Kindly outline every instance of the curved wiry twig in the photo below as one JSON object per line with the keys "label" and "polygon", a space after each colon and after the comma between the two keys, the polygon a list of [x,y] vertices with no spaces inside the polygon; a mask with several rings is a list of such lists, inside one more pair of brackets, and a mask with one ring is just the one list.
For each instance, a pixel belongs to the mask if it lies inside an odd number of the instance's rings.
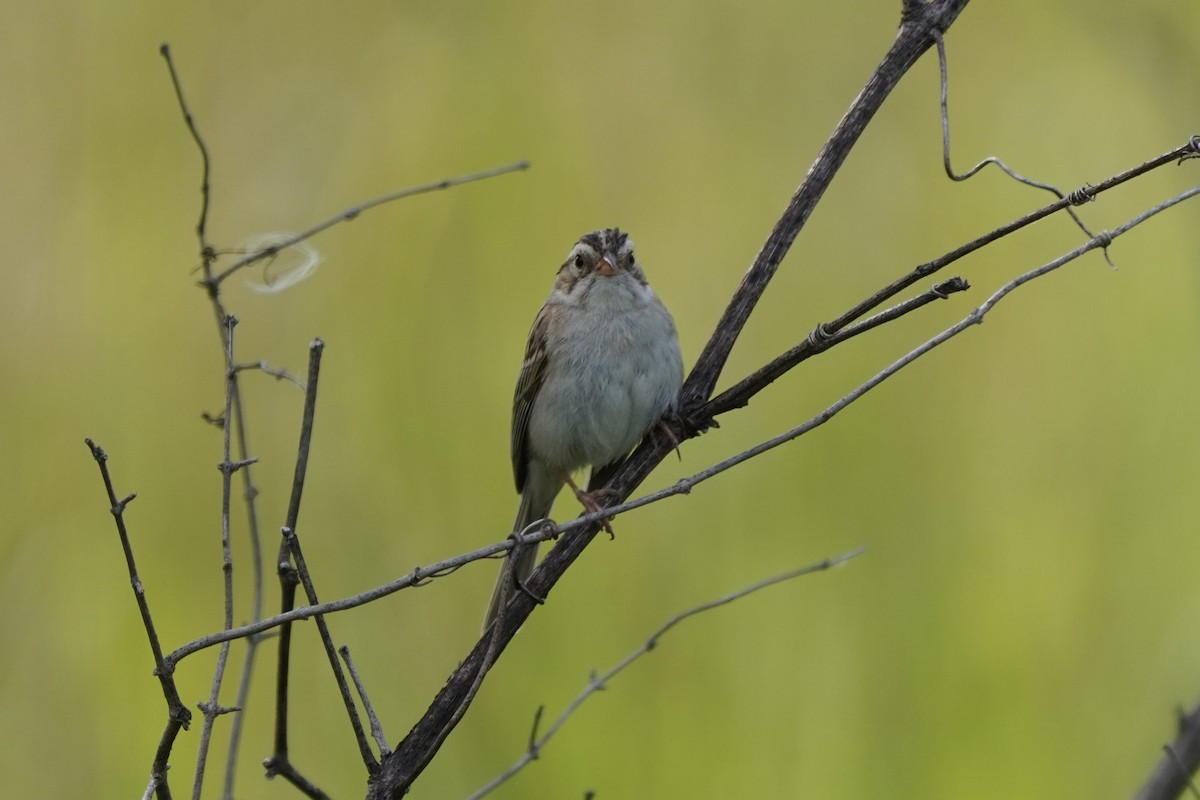
{"label": "curved wiry twig", "polygon": [[539,736],[538,733],[543,707],[537,709],[526,752],[508,769],[470,796],[467,800],[479,800],[508,780],[539,756],[542,749],[587,699],[607,686],[609,681],[656,647],[660,638],[685,619],[728,604],[766,588],[806,575],[831,569],[865,552],[865,548],[857,548],[845,553],[765,579],[718,598],[688,609],[673,616],[648,637],[646,641],[614,666],[602,674],[592,674],[587,685],[565,709],[545,733]]}

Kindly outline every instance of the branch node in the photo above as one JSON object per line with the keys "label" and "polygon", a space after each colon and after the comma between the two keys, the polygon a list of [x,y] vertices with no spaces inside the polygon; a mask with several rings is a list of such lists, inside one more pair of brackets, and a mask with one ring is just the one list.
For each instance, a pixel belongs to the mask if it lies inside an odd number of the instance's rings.
{"label": "branch node", "polygon": [[1073,206],[1078,206],[1095,200],[1096,191],[1096,187],[1086,182],[1082,187],[1076,189],[1067,194],[1066,199],[1069,204]]}
{"label": "branch node", "polygon": [[818,349],[823,349],[833,340],[835,333],[829,329],[825,323],[818,323],[816,327],[808,335],[807,340],[812,347]]}
{"label": "branch node", "polygon": [[944,296],[953,293],[969,290],[971,288],[969,282],[960,276],[956,276],[934,287]]}
{"label": "branch node", "polygon": [[538,743],[538,734],[541,718],[543,714],[545,706],[540,704],[535,713],[530,733],[527,751],[532,759],[537,759],[540,751],[540,747]]}
{"label": "branch node", "polygon": [[106,452],[90,438],[85,438],[85,443],[89,448],[94,459],[98,462],[106,462],[108,459]]}
{"label": "branch node", "polygon": [[1190,152],[1186,152],[1180,155],[1177,164],[1182,164],[1183,162],[1191,159],[1200,158],[1200,133],[1190,137],[1188,144]]}
{"label": "branch node", "polygon": [[192,718],[192,712],[181,704],[170,708],[169,713],[169,718],[173,721],[178,723],[184,730],[188,729]]}
{"label": "branch node", "polygon": [[[111,508],[111,512],[114,516],[118,516],[122,515],[125,509],[136,497],[136,493],[131,493],[119,501]],[[107,455],[103,458],[107,459]]]}
{"label": "branch node", "polygon": [[260,460],[256,457],[252,457],[233,462],[223,462],[218,465],[218,469],[223,473],[231,474],[243,468],[256,463]]}
{"label": "branch node", "polygon": [[413,568],[410,574],[411,578],[410,586],[414,588],[420,588],[428,585],[433,582],[431,577],[421,577],[422,568],[419,565]]}
{"label": "branch node", "polygon": [[225,706],[201,701],[197,703],[197,707],[206,715],[217,716],[238,712],[244,710],[239,706]]}

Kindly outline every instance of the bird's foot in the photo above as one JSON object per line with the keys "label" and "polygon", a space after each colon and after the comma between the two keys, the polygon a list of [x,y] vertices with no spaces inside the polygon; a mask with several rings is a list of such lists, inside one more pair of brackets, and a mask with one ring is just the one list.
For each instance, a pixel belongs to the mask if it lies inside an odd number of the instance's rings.
{"label": "bird's foot", "polygon": [[[588,512],[599,512],[603,510],[599,500],[603,498],[615,496],[612,490],[605,488],[600,488],[590,492],[580,489],[568,473],[563,473],[566,482],[574,492],[576,497]],[[610,518],[602,518],[601,523],[603,528],[609,535],[611,539],[615,537]]]}

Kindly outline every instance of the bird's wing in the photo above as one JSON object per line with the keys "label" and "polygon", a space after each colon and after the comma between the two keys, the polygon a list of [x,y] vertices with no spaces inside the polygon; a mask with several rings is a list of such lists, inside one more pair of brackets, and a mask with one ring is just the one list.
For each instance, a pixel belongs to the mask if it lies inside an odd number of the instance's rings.
{"label": "bird's wing", "polygon": [[547,307],[543,306],[532,325],[526,347],[525,357],[517,383],[514,396],[511,436],[511,455],[517,492],[523,491],[527,473],[528,449],[528,426],[533,406],[546,374],[547,360],[546,344],[548,332],[548,318]]}

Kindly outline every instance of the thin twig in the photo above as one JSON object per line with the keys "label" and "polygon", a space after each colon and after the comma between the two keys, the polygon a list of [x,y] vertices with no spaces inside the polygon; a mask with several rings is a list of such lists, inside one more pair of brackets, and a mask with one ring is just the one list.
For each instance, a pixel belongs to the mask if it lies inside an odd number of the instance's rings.
{"label": "thin twig", "polygon": [[[680,411],[688,437],[694,435],[710,422],[694,415],[694,410],[709,399],[737,338],[782,259],[863,130],[904,74],[932,44],[932,31],[946,31],[965,5],[967,0],[932,0],[907,14],[895,43],[835,130],[742,281],[680,393]],[[591,542],[600,526],[595,522],[574,535],[562,538],[543,560],[528,583],[529,592],[513,593],[503,625],[495,624],[452,673],[421,718],[384,762],[368,794],[369,800],[399,800],[431,761],[450,729],[461,716],[464,698],[470,695],[479,672],[492,659],[497,646],[502,650],[534,609],[535,597],[544,598]],[[672,447],[649,436],[615,472],[605,487],[612,499],[610,505],[623,501],[652,471]]]}
{"label": "thin twig", "polygon": [[313,800],[332,800],[332,798],[300,773],[289,761],[272,766],[273,771],[267,777],[281,776],[290,784],[303,794]]}
{"label": "thin twig", "polygon": [[[308,572],[295,530],[298,521],[310,453],[318,387],[320,364],[325,342],[317,338],[311,343],[305,402],[292,487],[278,562],[284,609],[290,608],[294,600],[294,591],[297,581],[303,585],[311,605],[317,602],[315,587]],[[288,753],[288,694],[290,658],[291,627],[288,623],[281,634],[277,675],[277,698],[275,752],[264,763],[269,777],[280,775],[303,791],[308,787],[317,791],[315,786],[302,777],[290,761]],[[317,616],[316,621],[362,754],[369,771],[373,770],[377,762],[368,744],[323,616]]]}
{"label": "thin twig", "polygon": [[680,406],[693,426],[701,426],[707,421],[693,417],[691,412],[709,399],[737,338],[793,242],[860,136],[892,90],[911,67],[934,43],[934,33],[947,30],[967,4],[967,0],[934,0],[906,13],[899,34],[881,63],[835,128],[739,285],[681,391]]}
{"label": "thin twig", "polygon": [[207,220],[210,202],[210,160],[207,148],[186,102],[181,83],[168,44],[164,43],[160,47],[160,53],[166,62],[179,107],[184,117],[185,123],[201,155],[202,167],[201,196],[202,200],[200,213],[196,231],[201,247],[202,257],[208,262],[215,256],[206,236]]}
{"label": "thin twig", "polygon": [[[982,321],[982,317],[1002,296],[1029,278],[1023,275],[1003,288],[961,322],[931,339],[799,426],[732,456],[660,490],[588,513],[561,524],[547,525],[540,521],[529,526],[525,531],[484,547],[417,568],[403,577],[353,596],[317,605],[295,608],[288,612],[237,628],[200,637],[176,649],[166,656],[167,662],[173,666],[187,656],[230,639],[254,635],[292,622],[311,618],[319,614],[332,614],[360,606],[412,586],[420,586],[432,579],[443,577],[472,562],[498,557],[519,546],[561,538],[566,534],[579,534],[599,522],[670,497],[689,493],[696,486],[725,471],[818,427],[912,361],[940,343],[939,337],[951,338],[964,328]],[[1053,270],[1097,247],[1102,247],[1150,217],[1194,195],[1199,189],[1192,189],[1154,208],[1109,233],[1099,236],[1048,265]],[[654,447],[649,436],[642,447]]]}
{"label": "thin twig", "polygon": [[[379,777],[372,787],[369,798],[399,798],[436,752],[445,724],[460,707],[461,698],[472,685],[481,660],[497,639],[506,644],[535,607],[533,596],[544,597],[595,536],[600,527],[597,521],[570,536],[564,536],[548,554],[527,582],[529,593],[515,593],[508,605],[508,619],[477,644],[449,678],[426,715],[383,763]],[[715,474],[793,439],[820,425],[889,377],[967,328],[980,323],[986,313],[1016,288],[1067,263],[1090,250],[1110,245],[1113,239],[1149,218],[1200,191],[1195,189],[1154,208],[1110,233],[1104,233],[1063,257],[1020,276],[1004,286],[959,324],[934,337],[865,383],[809,422],[728,460],[708,473]],[[631,486],[638,484],[665,455],[670,446],[647,438],[615,474],[608,486],[617,502],[627,496]],[[402,761],[406,755],[414,760]]]}
{"label": "thin twig", "polygon": [[[498,556],[518,545],[558,538],[562,534],[574,532],[607,517],[612,517],[671,496],[688,493],[696,485],[746,460],[790,439],[777,437],[685,478],[664,489],[624,503],[606,507],[600,511],[588,513],[568,522],[552,526],[533,525],[517,539],[510,538],[467,553],[417,568],[404,577],[351,597],[314,606],[297,608],[289,612],[234,629],[201,637],[182,646],[168,655],[166,660],[173,665],[186,656],[232,638],[239,638],[263,632],[287,623],[310,618],[318,614],[336,613],[368,603],[408,587],[421,584],[430,579],[444,576],[471,562]],[[875,385],[868,382],[849,395],[797,428],[781,436],[793,438],[821,424]],[[1099,245],[1098,241],[1086,244],[1068,256],[1072,258]],[[1114,238],[1128,229],[1123,226],[1110,235]],[[1188,198],[1186,193],[1169,204]]]}
{"label": "thin twig", "polygon": [[218,285],[235,272],[258,261],[275,256],[280,252],[321,232],[339,223],[355,219],[362,213],[378,206],[416,195],[440,190],[513,172],[528,169],[530,162],[523,160],[502,166],[438,181],[397,190],[349,208],[326,220],[315,225],[300,233],[287,237],[272,245],[250,253],[207,281],[214,285]]}
{"label": "thin twig", "polygon": [[303,380],[284,369],[276,368],[271,366],[266,362],[261,360],[256,362],[238,364],[233,368],[238,372],[250,370],[255,370],[271,376],[279,380],[285,380],[289,381],[297,386],[302,390],[306,388]]}
{"label": "thin twig", "polygon": [[390,746],[379,720],[370,701],[363,682],[351,657],[349,646],[344,645],[337,649],[347,668],[364,709],[373,737],[382,756],[390,752]]}
{"label": "thin twig", "polygon": [[[175,667],[183,659],[198,652],[226,641],[259,635],[278,627],[283,628],[294,622],[310,619],[320,614],[331,614],[362,606],[409,587],[420,588],[435,579],[445,577],[476,561],[500,558],[513,548],[541,542],[555,538],[562,532],[576,530],[601,518],[600,514],[588,514],[561,525],[538,521],[530,525],[524,532],[511,534],[501,541],[421,567],[417,567],[403,577],[349,597],[312,606],[297,607],[280,614],[238,627],[230,631],[220,631],[200,637],[179,647],[166,656],[167,663]],[[639,507],[645,503],[633,502],[605,509],[610,515]]]}
{"label": "thin twig", "polygon": [[[961,174],[955,172],[951,164],[950,149],[950,130],[948,114],[948,72],[944,41],[942,36],[936,35],[936,42],[940,74],[940,104],[942,127],[943,153],[943,164],[945,172],[950,179],[957,182],[968,180],[989,164],[994,164],[1012,179],[1025,185],[1052,193],[1060,199],[1066,199],[1066,195],[1054,186],[1025,177],[1012,169],[999,158],[994,156],[986,157],[966,172]],[[1068,206],[1066,210],[1079,228],[1089,237],[1094,237],[1093,233],[1074,210]]]}
{"label": "thin twig", "polygon": [[[250,464],[243,462],[235,464],[231,459],[232,404],[237,380],[234,365],[234,329],[237,324],[236,316],[228,315],[225,321],[225,361],[226,383],[223,432],[223,455],[220,467],[222,480],[221,511],[221,537],[224,605],[223,627],[226,631],[233,627],[233,564],[230,531],[230,516],[233,472]],[[218,714],[220,690],[223,682],[229,651],[229,643],[224,643],[219,650],[208,699],[201,707],[205,712],[199,740],[197,763],[193,781],[192,800],[200,800],[214,722]]]}
{"label": "thin twig", "polygon": [[[997,228],[929,262],[923,264],[869,296],[829,323],[818,325],[806,340],[691,413],[695,419],[708,419],[745,405],[755,394],[801,361],[817,352],[822,352],[843,339],[839,337],[853,322],[919,281],[925,279],[951,264],[993,242],[1071,205],[1085,202],[1126,182],[1172,163],[1177,164],[1200,155],[1200,137],[1194,136],[1186,143],[1096,184],[1087,186],[1070,193],[1064,198]],[[950,281],[935,287],[944,289]]]}
{"label": "thin twig", "polygon": [[[233,800],[239,747],[246,717],[244,711],[249,701],[250,688],[259,645],[263,639],[258,636],[251,636],[246,639],[247,645],[238,687],[236,706],[243,711],[232,718],[229,741],[227,749],[223,790],[223,800]],[[251,468],[247,467],[239,470],[243,483],[243,499],[247,516],[247,532],[251,550],[252,593],[251,604],[251,621],[262,619],[264,589],[263,582],[264,569],[256,500],[258,495],[258,490],[253,481]],[[233,413],[240,457],[243,462],[249,461],[249,447],[239,383],[235,380],[233,384]]]}
{"label": "thin twig", "polygon": [[848,325],[836,331],[825,325],[818,325],[801,343],[790,349],[705,404],[700,415],[714,418],[719,415],[746,405],[752,397],[803,361],[851,338],[905,315],[939,299],[946,299],[952,294],[971,288],[963,278],[956,277],[935,286],[923,293],[858,323]]}
{"label": "thin twig", "polygon": [[[378,762],[372,752],[364,730],[349,686],[324,615],[316,615],[315,621],[358,745],[362,759],[369,773],[373,773],[378,767]],[[281,533],[287,542],[300,580],[310,604],[314,605],[319,602],[316,591],[301,548],[299,538],[290,528],[284,527]]]}
{"label": "thin twig", "polygon": [[[212,269],[218,254],[207,238],[207,221],[210,204],[210,180],[211,162],[208,150],[186,100],[168,45],[164,43],[159,49],[167,65],[177,101],[189,132],[200,154],[202,170],[200,214],[196,229],[206,286],[222,341],[223,353],[230,349],[225,322],[229,317],[220,298],[218,286],[212,282]],[[263,587],[263,563],[256,500],[258,494],[250,468],[240,469],[243,485],[243,496],[247,514],[252,566],[252,621],[262,619]],[[249,447],[239,385],[235,375],[229,379],[227,362],[227,395],[231,395],[235,434],[238,442],[240,465],[250,464]],[[233,797],[238,752],[245,713],[233,717],[226,760],[223,797],[229,800]],[[259,639],[250,636],[240,678],[236,707],[244,709],[248,699]],[[228,436],[229,405],[220,423]],[[224,462],[229,464],[228,447]]]}
{"label": "thin twig", "polygon": [[152,762],[150,784],[159,800],[170,800],[172,796],[167,779],[170,753],[179,731],[188,727],[192,714],[181,700],[173,676],[173,669],[164,658],[143,585],[137,571],[134,555],[124,518],[125,509],[137,496],[132,493],[118,500],[108,468],[106,452],[88,437],[85,442],[98,465],[124,554],[131,584],[155,662],[155,673],[158,677],[168,708],[168,719]]}
{"label": "thin twig", "polygon": [[[529,167],[525,162],[398,191],[363,203],[294,237],[247,255],[217,277],[212,270],[219,254],[207,239],[207,223],[210,205],[210,181],[211,161],[207,147],[186,101],[180,79],[167,44],[163,44],[159,50],[167,65],[178,105],[190,134],[201,156],[201,206],[196,231],[199,242],[204,286],[209,296],[222,339],[223,350],[229,351],[231,343],[226,335],[225,321],[228,316],[220,296],[220,282],[235,270],[277,253],[339,222],[352,219],[370,208],[419,193],[441,189]],[[252,623],[262,619],[263,583],[263,566],[256,500],[258,492],[248,466],[255,460],[250,458],[245,416],[236,373],[248,368],[256,368],[279,379],[290,380],[303,388],[303,383],[283,370],[277,370],[261,362],[226,367],[228,385],[226,409],[219,422],[225,430],[225,466],[243,473],[244,498],[247,509],[253,573]],[[238,752],[245,714],[238,714],[233,721],[226,760],[224,798],[233,798]],[[242,669],[236,708],[244,709],[248,698],[260,636],[250,635]],[[285,562],[280,568],[280,577],[284,585],[281,608],[286,611],[293,607],[296,576]],[[288,763],[279,764],[279,772],[311,796],[323,796],[319,790],[307,783]],[[280,637],[282,652],[279,669],[286,674],[291,631],[285,627]],[[232,463],[228,455],[232,409],[232,427],[239,446],[240,460]],[[286,763],[286,714],[277,718],[277,745],[281,740]],[[160,747],[163,765],[172,747],[173,736]],[[152,777],[151,788],[161,792],[167,791],[165,781],[157,782]],[[208,740],[206,736],[202,742],[201,765],[204,761]],[[226,648],[222,647],[220,670],[225,664]],[[214,700],[202,705],[210,709],[219,708]],[[286,684],[285,680],[281,685],[286,709]],[[203,777],[198,773],[195,786],[199,787]],[[211,717],[206,725],[211,729]]]}
{"label": "thin twig", "polygon": [[643,644],[607,671],[597,676],[593,673],[587,685],[575,699],[571,701],[562,713],[544,734],[539,737],[537,733],[543,709],[540,705],[536,712],[527,751],[503,773],[470,796],[467,800],[477,800],[490,793],[538,757],[542,749],[587,699],[597,692],[603,690],[613,678],[656,647],[660,638],[685,619],[733,602],[765,588],[809,574],[827,570],[844,563],[865,552],[865,548],[859,548],[837,556],[774,576],[684,611],[672,617],[652,634]]}

